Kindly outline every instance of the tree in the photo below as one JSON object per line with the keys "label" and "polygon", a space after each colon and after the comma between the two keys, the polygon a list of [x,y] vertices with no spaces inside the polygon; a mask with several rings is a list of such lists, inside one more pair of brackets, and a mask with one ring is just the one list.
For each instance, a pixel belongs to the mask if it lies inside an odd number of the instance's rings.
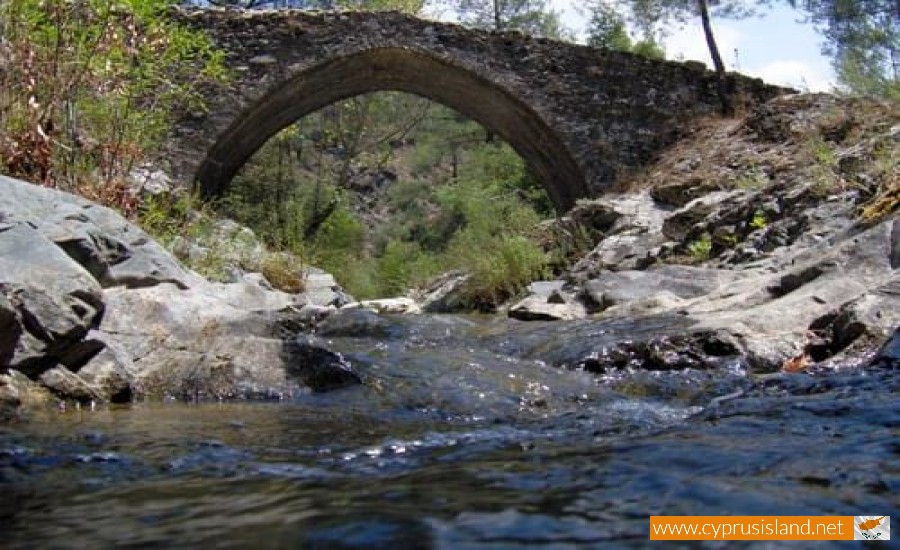
{"label": "tree", "polygon": [[653,59],[665,59],[665,52],[650,33],[635,43],[627,31],[625,18],[605,0],[596,0],[589,5],[591,16],[588,32],[588,44],[594,47],[603,48],[615,51],[629,52]]}
{"label": "tree", "polygon": [[609,4],[601,0],[591,4],[591,15],[588,32],[588,45],[599,48],[604,48],[609,50],[631,52],[633,43],[626,28],[625,19]]}
{"label": "tree", "polygon": [[490,28],[496,30],[519,30],[535,36],[559,39],[571,39],[571,33],[563,27],[558,13],[549,9],[546,0],[451,0],[445,4],[451,5],[459,14],[462,22],[481,28]]}
{"label": "tree", "polygon": [[749,1],[745,0],[625,0],[631,7],[635,22],[640,26],[650,32],[658,24],[670,21],[685,22],[696,17],[700,19],[706,41],[718,80],[718,92],[723,115],[730,116],[734,114],[733,91],[727,78],[724,64],[716,42],[712,26],[711,13],[713,9],[718,17],[739,18],[748,16],[755,12],[754,7],[767,4],[768,0]]}
{"label": "tree", "polygon": [[809,20],[819,26],[826,40],[823,52],[832,57],[835,70],[840,81],[853,92],[872,94],[900,99],[900,0],[789,0],[792,5],[800,8],[808,14]]}

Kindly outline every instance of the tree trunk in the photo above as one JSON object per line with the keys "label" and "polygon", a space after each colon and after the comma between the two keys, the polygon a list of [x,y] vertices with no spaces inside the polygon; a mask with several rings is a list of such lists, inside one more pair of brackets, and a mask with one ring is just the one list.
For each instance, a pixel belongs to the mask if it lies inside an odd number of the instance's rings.
{"label": "tree trunk", "polygon": [[713,33],[707,0],[698,0],[699,9],[707,45],[711,55],[717,77],[718,94],[721,105],[722,114],[726,116],[734,116],[734,107],[732,95],[726,74],[725,67],[718,49]]}
{"label": "tree trunk", "polygon": [[493,0],[494,16],[494,20],[495,30],[502,30],[503,26],[501,16],[501,5],[500,7],[501,0]]}

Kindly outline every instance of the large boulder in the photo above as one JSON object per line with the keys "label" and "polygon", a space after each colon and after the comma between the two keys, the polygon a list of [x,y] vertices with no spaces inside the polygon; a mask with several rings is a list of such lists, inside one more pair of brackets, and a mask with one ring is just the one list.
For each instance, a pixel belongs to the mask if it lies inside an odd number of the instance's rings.
{"label": "large boulder", "polygon": [[274,290],[260,274],[239,274],[233,283],[212,283],[184,268],[147,234],[111,210],[71,195],[0,176],[0,376],[0,400],[7,411],[21,403],[33,403],[34,388],[63,399],[122,402],[141,396],[175,396],[188,398],[273,397],[303,389],[288,376],[285,366],[298,364],[293,351],[286,346],[288,327],[303,326],[323,310],[327,313],[349,301],[331,275],[311,268],[308,273],[309,294],[294,295]]}
{"label": "large boulder", "polygon": [[[133,380],[133,392],[138,395],[209,398],[257,397],[289,392],[294,388],[284,373],[285,350],[281,339],[277,337],[277,319],[273,312],[293,305],[293,297],[245,283],[204,283],[186,291],[171,283],[140,289],[113,288],[105,292],[107,312],[99,328],[92,336],[125,356],[117,360],[126,371],[125,377]],[[104,362],[111,357],[97,357]]]}
{"label": "large boulder", "polygon": [[147,234],[112,210],[71,194],[0,176],[0,220],[30,224],[43,238],[59,247],[87,270],[103,287],[122,286],[137,288],[168,282],[186,288],[200,281],[199,277],[180,266],[176,260]]}

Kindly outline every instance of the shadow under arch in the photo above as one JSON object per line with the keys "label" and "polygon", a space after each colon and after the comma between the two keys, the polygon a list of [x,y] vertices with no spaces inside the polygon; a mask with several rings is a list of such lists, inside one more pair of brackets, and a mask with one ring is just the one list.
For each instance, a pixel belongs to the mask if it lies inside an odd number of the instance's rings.
{"label": "shadow under arch", "polygon": [[587,183],[580,167],[557,133],[529,106],[487,79],[423,52],[400,48],[375,48],[318,64],[283,82],[242,112],[209,150],[196,175],[196,184],[203,198],[212,198],[223,194],[238,171],[263,144],[278,132],[302,117],[343,99],[376,91],[400,91],[425,97],[454,109],[499,135],[523,158],[539,179],[560,213],[573,206],[576,200],[587,195]]}

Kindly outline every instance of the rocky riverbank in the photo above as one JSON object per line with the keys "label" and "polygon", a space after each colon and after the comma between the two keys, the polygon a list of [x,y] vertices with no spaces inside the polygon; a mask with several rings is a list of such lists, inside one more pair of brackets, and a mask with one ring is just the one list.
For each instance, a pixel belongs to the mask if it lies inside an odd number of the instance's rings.
{"label": "rocky riverbank", "polygon": [[[700,368],[733,360],[755,372],[827,370],[838,364],[897,366],[896,338],[875,355],[900,324],[900,239],[898,161],[900,115],[889,106],[817,95],[780,98],[737,120],[713,121],[673,148],[629,188],[583,204],[546,229],[557,247],[576,249],[587,240],[593,248],[558,280],[532,284],[529,296],[503,310],[515,320],[481,341],[492,353],[604,374],[622,368],[657,370]],[[0,409],[9,417],[23,404],[125,402],[138,398],[226,399],[279,397],[359,383],[379,384],[377,373],[360,371],[326,340],[329,329],[342,338],[394,332],[393,324],[377,314],[358,314],[357,307],[392,314],[453,312],[455,290],[466,276],[450,276],[408,299],[351,304],[330,275],[309,269],[304,294],[277,292],[259,274],[241,274],[233,283],[211,283],[180,265],[162,246],[113,211],[68,194],[0,177]],[[642,318],[640,333],[616,332],[616,320]],[[332,317],[316,339],[296,335],[315,327],[323,317]]]}

